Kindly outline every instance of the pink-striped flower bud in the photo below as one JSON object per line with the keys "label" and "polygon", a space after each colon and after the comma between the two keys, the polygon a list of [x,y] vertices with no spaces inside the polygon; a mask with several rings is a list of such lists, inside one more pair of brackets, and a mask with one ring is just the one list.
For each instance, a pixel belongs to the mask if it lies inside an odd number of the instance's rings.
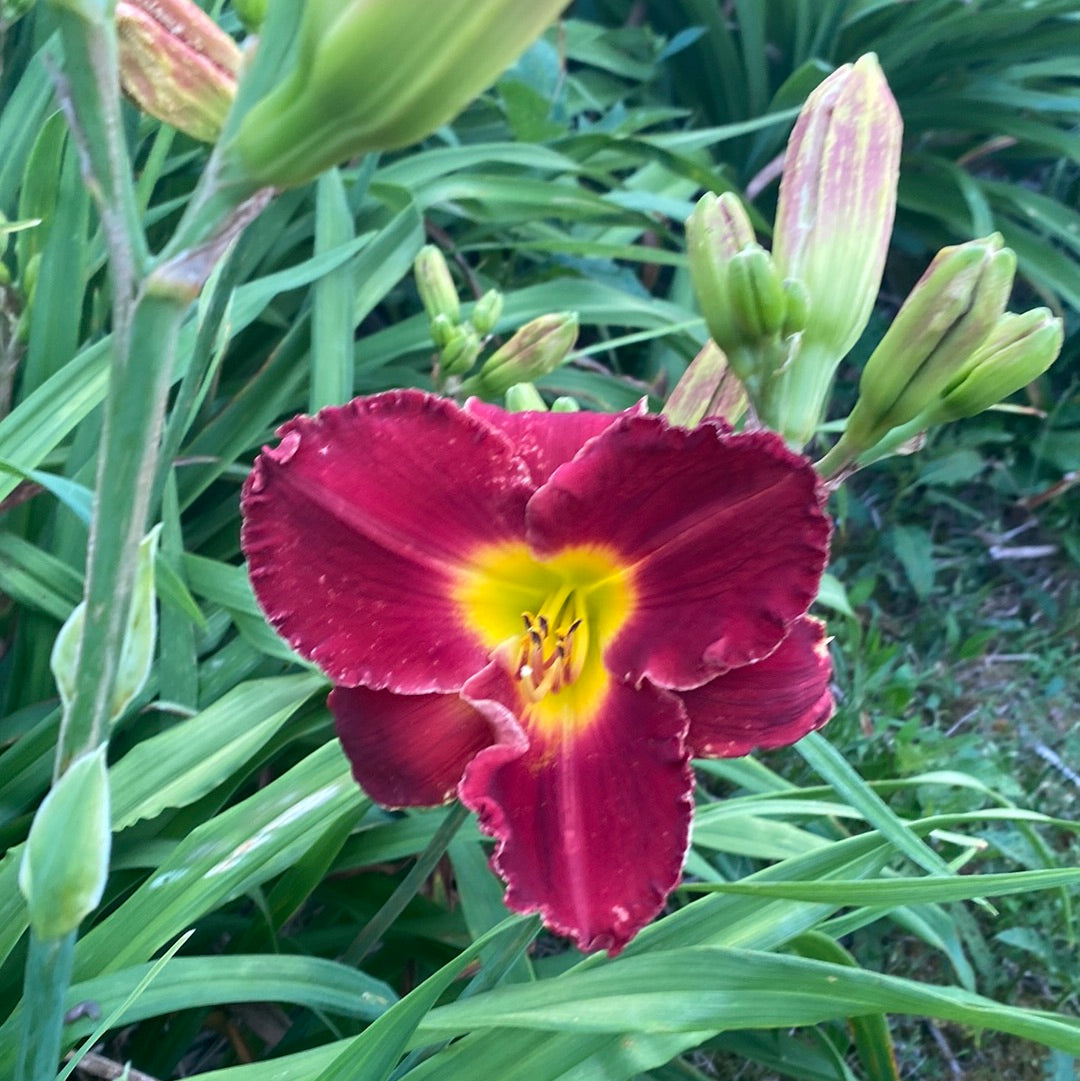
{"label": "pink-striped flower bud", "polygon": [[217,26],[192,0],[118,0],[115,10],[121,80],[124,90],[142,110],[201,141],[215,142],[234,98],[241,54],[234,40]]}
{"label": "pink-striped flower bud", "polygon": [[895,212],[902,130],[901,116],[875,55],[868,54],[832,73],[807,99],[790,139],[781,181],[772,255],[782,276],[799,280],[809,293],[810,304],[800,349],[776,384],[763,411],[763,419],[797,445],[808,442],[819,422],[837,365],[863,332],[878,294]]}

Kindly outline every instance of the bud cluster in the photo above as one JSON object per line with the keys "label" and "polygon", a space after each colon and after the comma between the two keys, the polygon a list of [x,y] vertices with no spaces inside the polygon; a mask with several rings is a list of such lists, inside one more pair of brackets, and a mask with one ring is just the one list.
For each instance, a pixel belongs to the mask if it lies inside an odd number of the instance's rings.
{"label": "bud cluster", "polygon": [[[718,393],[733,372],[741,382],[757,419],[800,449],[811,439],[823,417],[837,366],[865,330],[879,289],[895,211],[902,125],[895,101],[874,55],[837,69],[810,95],[797,121],[784,160],[771,255],[759,244],[745,208],[733,193],[703,195],[686,224],[689,271],[714,347],[702,351],[673,392],[665,411],[675,423],[691,424],[719,411]],[[1016,268],[1015,254],[996,235],[942,249],[912,291],[864,368],[857,401],[840,440],[818,465],[827,478],[890,452],[935,424],[977,414],[1045,372],[1058,354],[1063,338],[1062,323],[1043,308],[1020,315],[1005,312]],[[741,409],[729,395],[723,407]]]}
{"label": "bud cluster", "polygon": [[[418,254],[414,263],[414,276],[418,292],[428,318],[432,339],[438,351],[436,378],[441,385],[452,379],[455,392],[492,399],[500,397],[516,386],[527,385],[556,369],[568,358],[577,338],[578,316],[574,312],[553,313],[538,317],[521,327],[483,362],[478,371],[470,375],[502,314],[503,296],[497,289],[491,289],[478,299],[467,317],[463,316],[459,295],[446,259],[435,245],[426,245]],[[543,403],[535,389],[531,388],[536,399]]]}

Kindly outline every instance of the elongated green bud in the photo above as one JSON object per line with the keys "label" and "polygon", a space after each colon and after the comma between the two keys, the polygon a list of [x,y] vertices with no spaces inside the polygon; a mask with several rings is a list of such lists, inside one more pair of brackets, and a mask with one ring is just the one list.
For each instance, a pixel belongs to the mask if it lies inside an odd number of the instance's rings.
{"label": "elongated green bud", "polygon": [[554,413],[572,413],[582,411],[579,402],[574,398],[570,396],[558,396],[551,404],[550,411]]}
{"label": "elongated green bud", "polygon": [[241,52],[233,40],[191,0],[118,0],[115,11],[121,82],[126,93],[145,112],[202,141],[215,142],[235,95]]}
{"label": "elongated green bud", "polygon": [[[477,376],[477,389],[486,397],[495,397],[502,394],[511,386],[518,383],[532,382],[553,371],[567,359],[576,341],[578,330],[578,317],[576,312],[563,312],[541,316],[524,325],[501,347],[484,362]],[[463,385],[463,390],[471,390]]]}
{"label": "elongated green bud", "polygon": [[501,316],[504,300],[503,295],[498,289],[491,289],[481,296],[474,306],[469,320],[480,336],[485,336],[491,333]]}
{"label": "elongated green bud", "polygon": [[745,249],[757,245],[753,228],[740,200],[732,192],[720,194],[706,193],[701,197],[686,224],[687,255],[692,284],[711,336],[721,348],[727,350],[743,340],[735,319],[729,284],[729,270],[732,259]]}
{"label": "elongated green bud", "polygon": [[504,396],[505,406],[508,412],[524,412],[528,411],[547,412],[547,406],[539,392],[532,383],[520,383],[507,388]]}
{"label": "elongated green bud", "polygon": [[1035,379],[1051,366],[1059,354],[1063,341],[1063,323],[1044,307],[1021,314],[1005,314],[956,380],[926,414],[927,423],[941,423],[975,415],[1003,400]]}
{"label": "elongated green bud", "polygon": [[810,305],[799,351],[771,387],[759,411],[764,421],[799,446],[808,442],[820,421],[838,364],[866,327],[880,284],[894,218],[902,134],[901,116],[875,55],[868,54],[830,74],[807,99],[790,138],[781,180],[772,254],[782,277],[798,279],[809,293]]}
{"label": "elongated green bud", "polygon": [[109,789],[104,745],[76,759],[47,794],[33,819],[19,871],[19,887],[27,902],[31,927],[42,942],[57,939],[77,929],[82,920],[99,905],[107,880],[111,842]]}
{"label": "elongated green bud", "polygon": [[525,50],[561,12],[567,0],[307,0],[300,25],[296,62],[277,85],[246,115],[231,145],[225,149],[222,174],[226,182],[283,188],[301,185],[327,168],[360,153],[406,146],[424,138],[453,117]]}
{"label": "elongated green bud", "polygon": [[[154,588],[154,564],[161,527],[157,525],[140,543],[134,589],[123,645],[120,653],[109,713],[110,722],[119,718],[144,685],[151,667],[157,629],[157,618]],[[53,647],[50,662],[65,714],[74,695],[74,685],[79,646],[85,620],[85,602],[81,602],[72,612],[58,634]]]}
{"label": "elongated green bud", "polygon": [[1002,317],[1015,274],[1015,254],[1002,246],[1001,236],[994,236],[941,250],[919,280],[866,365],[861,378],[859,398],[847,424],[845,437],[853,447],[871,447],[890,429],[906,424],[932,405],[963,370]]}
{"label": "elongated green bud", "polygon": [[431,320],[443,317],[453,323],[459,322],[461,314],[459,295],[446,260],[441,250],[433,245],[425,245],[417,255],[413,266],[415,283],[425,310]]}

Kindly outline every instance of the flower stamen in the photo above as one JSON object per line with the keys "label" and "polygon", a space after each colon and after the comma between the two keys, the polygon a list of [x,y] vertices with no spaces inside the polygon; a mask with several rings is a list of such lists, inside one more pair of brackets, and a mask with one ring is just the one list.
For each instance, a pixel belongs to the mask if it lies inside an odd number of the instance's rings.
{"label": "flower stamen", "polygon": [[529,703],[538,702],[549,694],[556,694],[578,678],[584,663],[587,641],[583,629],[585,616],[576,614],[582,610],[580,601],[573,590],[560,590],[544,607],[540,613],[522,612],[525,633],[521,636],[513,673],[522,686]]}

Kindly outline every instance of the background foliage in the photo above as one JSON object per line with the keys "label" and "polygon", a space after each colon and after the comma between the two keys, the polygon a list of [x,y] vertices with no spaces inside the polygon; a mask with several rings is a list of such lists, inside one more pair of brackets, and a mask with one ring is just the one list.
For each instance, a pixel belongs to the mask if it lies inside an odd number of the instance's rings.
{"label": "background foliage", "polygon": [[[1070,65],[1080,28],[1072,2],[699,0],[581,2],[480,101],[419,149],[354,163],[274,202],[221,264],[183,330],[159,487],[161,640],[150,682],[111,736],[114,855],[106,900],[82,931],[70,1004],[92,1002],[65,1029],[70,1046],[96,1031],[95,1060],[130,1061],[151,1078],[203,1075],[218,1081],[354,1078],[654,1079],[946,1077],[1072,1078],[1078,1056],[1075,873],[1068,870],[1080,790],[1076,660],[1080,400],[1076,392],[1079,221],[1076,210],[1080,97]],[[689,874],[669,913],[616,960],[582,959],[523,919],[507,922],[479,833],[439,811],[392,814],[373,806],[351,782],[324,704],[326,686],[264,626],[239,562],[237,495],[252,456],[282,418],[315,404],[394,386],[429,386],[432,349],[408,268],[426,239],[447,251],[466,297],[497,285],[507,298],[497,335],[549,310],[577,309],[585,331],[579,356],[541,386],[606,411],[665,394],[705,337],[683,266],[681,225],[701,188],[744,190],[767,222],[775,199],[776,161],[799,103],[830,69],[869,50],[878,52],[907,122],[900,211],[880,307],[883,322],[938,246],[999,228],[1019,254],[1023,290],[1067,316],[1064,359],[1024,402],[944,431],[923,452],[859,474],[837,500],[833,571],[848,587],[831,611],[841,710],[826,732],[781,755],[703,764]],[[0,209],[9,221],[41,221],[0,241],[0,845],[0,1076],[10,1074],[18,1031],[26,917],[15,879],[26,828],[50,782],[59,711],[47,660],[57,629],[80,597],[110,326],[104,239],[52,89],[50,13],[40,4],[6,31],[0,87]],[[152,244],[167,238],[205,160],[205,149],[129,109],[124,116]],[[151,970],[152,961],[191,927],[176,957]],[[219,21],[240,33],[228,5]]]}

